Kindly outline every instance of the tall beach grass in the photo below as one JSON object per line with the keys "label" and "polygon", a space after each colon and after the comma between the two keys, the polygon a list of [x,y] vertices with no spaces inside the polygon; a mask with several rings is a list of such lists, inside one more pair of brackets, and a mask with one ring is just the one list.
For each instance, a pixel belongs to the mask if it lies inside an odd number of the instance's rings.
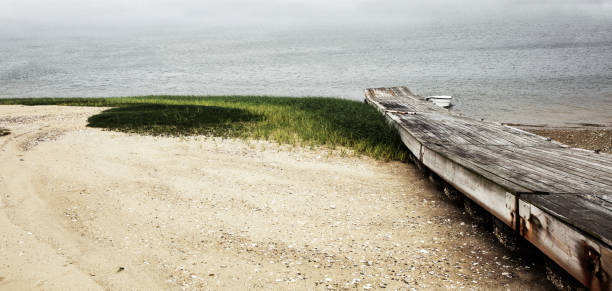
{"label": "tall beach grass", "polygon": [[360,102],[334,98],[303,97],[305,98],[282,97],[223,96],[213,97],[180,96],[146,96],[140,97],[86,98],[58,98],[0,99],[0,104],[91,106],[113,107],[87,119],[90,126],[125,132],[156,135],[208,135],[237,138],[265,139],[282,143],[309,146],[345,147],[359,154],[367,155],[380,160],[407,160],[407,152],[394,128],[372,107]]}

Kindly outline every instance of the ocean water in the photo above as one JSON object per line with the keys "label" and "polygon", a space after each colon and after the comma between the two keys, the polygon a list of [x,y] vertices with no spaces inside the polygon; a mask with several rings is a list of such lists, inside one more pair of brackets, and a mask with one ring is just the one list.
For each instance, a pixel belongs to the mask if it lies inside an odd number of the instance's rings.
{"label": "ocean water", "polygon": [[226,95],[334,96],[362,101],[364,88],[405,85],[420,95],[454,95],[454,111],[470,116],[505,122],[528,124],[573,125],[581,123],[612,124],[612,18],[567,17],[535,20],[457,24],[450,23],[408,24],[371,27],[326,27],[226,29],[201,28],[193,29],[163,28],[134,30],[63,32],[49,31],[0,33],[0,98],[23,97],[54,97],[158,95]]}

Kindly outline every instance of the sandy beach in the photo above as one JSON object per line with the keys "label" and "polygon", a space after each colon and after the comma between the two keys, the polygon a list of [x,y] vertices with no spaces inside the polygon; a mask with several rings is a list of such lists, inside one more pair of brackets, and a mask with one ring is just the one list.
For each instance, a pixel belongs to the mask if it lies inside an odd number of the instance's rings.
{"label": "sandy beach", "polygon": [[484,290],[551,290],[541,267],[503,248],[487,230],[477,225],[457,206],[443,199],[439,191],[411,164],[377,161],[364,157],[345,156],[339,152],[279,145],[263,141],[232,140],[208,137],[158,137],[131,135],[86,127],[87,118],[104,108],[41,106],[0,106],[0,128],[7,128],[11,133],[0,137],[0,289],[91,290],[204,289],[227,290],[262,289],[358,289],[423,290],[461,288]]}

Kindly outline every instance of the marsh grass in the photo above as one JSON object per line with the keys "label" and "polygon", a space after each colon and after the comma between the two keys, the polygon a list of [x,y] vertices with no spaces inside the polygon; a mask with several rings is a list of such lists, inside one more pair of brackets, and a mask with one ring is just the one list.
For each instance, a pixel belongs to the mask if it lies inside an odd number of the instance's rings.
{"label": "marsh grass", "polygon": [[141,97],[93,98],[44,98],[22,99],[0,99],[0,104],[93,106],[113,107],[89,118],[89,126],[112,130],[142,134],[183,136],[200,134],[235,138],[247,138],[271,140],[281,143],[304,146],[326,146],[332,148],[340,147],[350,149],[355,153],[367,155],[380,160],[407,160],[407,152],[397,133],[374,108],[361,102],[332,98],[314,98],[228,96],[216,97],[160,96]]}

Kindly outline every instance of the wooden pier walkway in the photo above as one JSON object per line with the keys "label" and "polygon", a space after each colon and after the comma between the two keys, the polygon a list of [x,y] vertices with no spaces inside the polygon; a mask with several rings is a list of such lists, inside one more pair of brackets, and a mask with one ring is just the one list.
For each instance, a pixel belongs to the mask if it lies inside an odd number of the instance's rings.
{"label": "wooden pier walkway", "polygon": [[398,130],[404,143],[421,163],[514,230],[516,234],[525,238],[584,285],[593,290],[612,290],[612,155],[572,148],[543,137],[511,127],[452,114],[447,110],[436,106],[411,93],[407,87],[365,89],[366,102],[376,107]]}

